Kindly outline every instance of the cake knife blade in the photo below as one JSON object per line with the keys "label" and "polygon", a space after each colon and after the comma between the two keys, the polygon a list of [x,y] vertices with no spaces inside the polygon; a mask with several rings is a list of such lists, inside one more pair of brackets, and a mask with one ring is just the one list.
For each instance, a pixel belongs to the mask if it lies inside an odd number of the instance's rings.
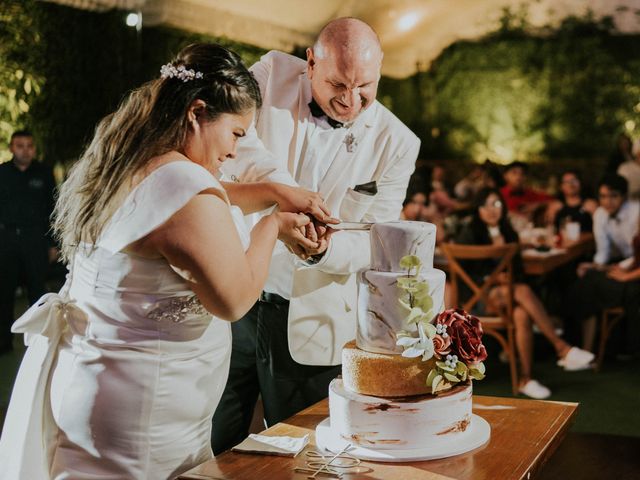
{"label": "cake knife blade", "polygon": [[363,231],[370,230],[374,223],[368,222],[341,222],[337,224],[327,224],[331,229],[338,230],[358,230]]}

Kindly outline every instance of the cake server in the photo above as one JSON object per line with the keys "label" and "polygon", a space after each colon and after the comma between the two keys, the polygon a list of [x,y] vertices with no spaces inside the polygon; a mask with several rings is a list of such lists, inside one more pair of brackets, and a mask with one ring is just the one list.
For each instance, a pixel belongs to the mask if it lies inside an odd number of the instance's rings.
{"label": "cake server", "polygon": [[327,224],[331,229],[338,230],[362,230],[360,231],[370,230],[374,223],[366,222],[341,222],[337,224]]}

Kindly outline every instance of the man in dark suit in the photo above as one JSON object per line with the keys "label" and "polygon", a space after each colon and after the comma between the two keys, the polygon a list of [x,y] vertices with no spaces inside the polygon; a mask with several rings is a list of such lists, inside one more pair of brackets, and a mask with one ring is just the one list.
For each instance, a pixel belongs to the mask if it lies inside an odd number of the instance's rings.
{"label": "man in dark suit", "polygon": [[9,147],[13,157],[10,161],[0,165],[0,263],[2,270],[0,277],[0,353],[12,350],[12,336],[10,328],[14,320],[14,304],[16,288],[21,284],[26,287],[30,305],[45,293],[45,280],[49,264],[57,255],[55,244],[50,234],[50,218],[54,205],[54,191],[55,185],[52,170],[43,164],[35,161],[36,151],[33,137],[30,132],[22,130],[12,134]]}

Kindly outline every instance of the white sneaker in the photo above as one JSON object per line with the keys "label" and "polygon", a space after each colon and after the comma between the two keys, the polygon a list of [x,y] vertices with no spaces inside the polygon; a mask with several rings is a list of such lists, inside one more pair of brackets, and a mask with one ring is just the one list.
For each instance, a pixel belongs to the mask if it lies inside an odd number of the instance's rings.
{"label": "white sneaker", "polygon": [[519,393],[534,399],[544,399],[548,398],[551,394],[551,392],[548,388],[541,384],[537,380],[531,379],[529,381],[518,389]]}
{"label": "white sneaker", "polygon": [[579,348],[574,346],[568,352],[564,358],[558,360],[557,364],[563,367],[567,371],[578,371],[592,368],[592,362],[594,361],[595,355],[591,352]]}

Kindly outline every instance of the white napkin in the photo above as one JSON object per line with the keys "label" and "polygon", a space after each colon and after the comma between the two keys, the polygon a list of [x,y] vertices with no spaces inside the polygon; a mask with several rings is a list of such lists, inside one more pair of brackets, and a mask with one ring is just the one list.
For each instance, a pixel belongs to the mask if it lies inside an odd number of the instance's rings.
{"label": "white napkin", "polygon": [[271,455],[285,456],[294,457],[303,450],[309,441],[309,434],[302,437],[278,436],[270,436],[255,434],[251,434],[245,440],[238,445],[232,448],[232,451],[255,453]]}

